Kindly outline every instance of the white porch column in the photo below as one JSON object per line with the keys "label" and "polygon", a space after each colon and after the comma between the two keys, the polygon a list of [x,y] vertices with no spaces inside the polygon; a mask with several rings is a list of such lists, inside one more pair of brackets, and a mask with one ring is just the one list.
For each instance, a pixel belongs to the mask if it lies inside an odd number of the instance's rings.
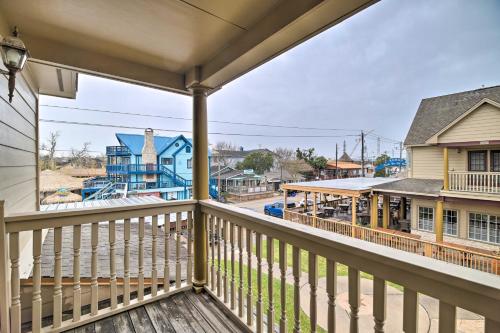
{"label": "white porch column", "polygon": [[[198,200],[203,200],[209,198],[208,184],[209,180],[208,159],[208,139],[207,116],[207,88],[198,85],[191,88],[193,95],[193,157],[192,170],[193,176],[192,187],[193,199]],[[194,269],[193,286],[196,292],[200,292],[207,281],[207,236],[206,221],[203,217],[200,206],[197,204],[194,214]]]}

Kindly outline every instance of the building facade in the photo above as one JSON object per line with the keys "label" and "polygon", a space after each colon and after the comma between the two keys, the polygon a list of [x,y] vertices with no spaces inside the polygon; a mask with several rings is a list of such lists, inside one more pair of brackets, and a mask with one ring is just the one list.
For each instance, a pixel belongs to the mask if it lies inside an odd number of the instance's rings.
{"label": "building facade", "polygon": [[386,184],[375,190],[380,194],[402,196],[411,199],[411,225],[412,233],[420,234],[422,238],[454,243],[491,250],[500,250],[500,86],[425,99],[421,103],[405,141],[408,160],[408,178],[394,183]]}
{"label": "building facade", "polygon": [[134,195],[138,196],[151,195],[167,199],[187,199],[191,197],[192,177],[192,141],[181,135],[173,137],[154,136],[152,129],[146,129],[144,135],[127,134],[117,133],[116,137],[120,145],[106,147],[107,161],[106,171],[108,180],[115,184],[124,184],[128,195]]}

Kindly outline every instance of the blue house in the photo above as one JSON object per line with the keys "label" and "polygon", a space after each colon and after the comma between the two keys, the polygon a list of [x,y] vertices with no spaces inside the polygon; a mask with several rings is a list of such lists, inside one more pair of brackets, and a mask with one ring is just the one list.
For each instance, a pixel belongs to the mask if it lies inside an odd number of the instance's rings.
{"label": "blue house", "polygon": [[107,176],[105,181],[109,190],[103,190],[105,186],[95,187],[95,191],[91,189],[93,184],[89,181],[86,187],[89,194],[88,199],[93,199],[126,196],[139,196],[152,195],[167,199],[190,199],[192,192],[192,140],[180,135],[175,137],[153,136],[153,129],[146,129],[144,135],[116,133],[119,146],[106,146],[107,163],[106,170]]}

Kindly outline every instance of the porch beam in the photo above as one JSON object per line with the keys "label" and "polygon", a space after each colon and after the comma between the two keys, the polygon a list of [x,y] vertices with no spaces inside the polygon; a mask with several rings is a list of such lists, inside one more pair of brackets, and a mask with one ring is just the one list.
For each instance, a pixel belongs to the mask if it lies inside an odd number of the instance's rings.
{"label": "porch beam", "polygon": [[[193,199],[198,200],[203,200],[209,198],[208,184],[209,180],[208,157],[208,138],[207,115],[207,96],[208,88],[201,86],[194,86],[191,88],[193,96],[193,158],[192,169],[193,179],[192,183]],[[201,291],[207,282],[207,232],[206,219],[203,218],[200,205],[196,205],[194,212],[194,270],[193,287],[197,293]]]}
{"label": "porch beam", "polygon": [[388,195],[383,195],[383,219],[382,221],[384,230],[385,229],[387,229],[389,225],[390,215],[390,206],[389,208],[390,196]]}
{"label": "porch beam", "polygon": [[448,147],[444,147],[443,150],[443,176],[444,186],[444,190],[447,191],[449,190],[449,156]]}
{"label": "porch beam", "polygon": [[186,88],[184,74],[172,72],[162,69],[149,66],[85,49],[67,45],[41,37],[37,37],[27,34],[23,34],[22,39],[29,46],[29,50],[31,55],[30,62],[42,64],[76,71],[87,74],[141,85],[188,95],[191,95],[190,91]]}
{"label": "porch beam", "polygon": [[444,203],[442,199],[440,199],[436,201],[435,210],[435,228],[436,242],[440,242],[439,243],[443,242],[443,209]]}
{"label": "porch beam", "polygon": [[371,227],[372,229],[377,228],[378,224],[378,194],[374,193],[371,198],[371,208],[370,221]]}
{"label": "porch beam", "polygon": [[371,0],[333,1],[311,0],[291,0],[280,3],[266,16],[251,28],[243,33],[239,38],[225,48],[210,60],[202,65],[201,78],[200,83],[207,86],[219,87],[266,62],[293,47],[353,15],[377,1]]}

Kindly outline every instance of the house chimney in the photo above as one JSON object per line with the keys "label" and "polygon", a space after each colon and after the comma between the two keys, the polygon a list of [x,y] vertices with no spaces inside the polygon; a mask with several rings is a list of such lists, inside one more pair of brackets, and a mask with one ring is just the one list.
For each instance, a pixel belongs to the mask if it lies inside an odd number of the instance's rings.
{"label": "house chimney", "polygon": [[[157,155],[156,150],[154,145],[154,141],[153,130],[150,128],[146,128],[144,135],[144,145],[142,149],[142,163],[148,165],[147,168],[154,169],[157,162]],[[156,180],[156,175],[147,175],[146,181],[155,182]]]}

